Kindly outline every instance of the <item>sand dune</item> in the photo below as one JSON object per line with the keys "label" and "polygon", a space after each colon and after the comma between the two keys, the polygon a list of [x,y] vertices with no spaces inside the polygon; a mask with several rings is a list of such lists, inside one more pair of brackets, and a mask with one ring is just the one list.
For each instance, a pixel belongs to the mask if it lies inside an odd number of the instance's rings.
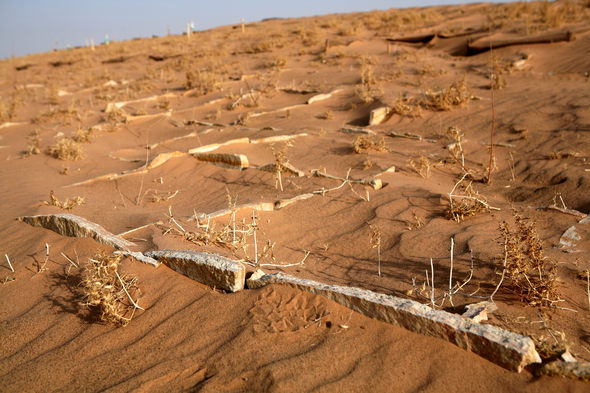
{"label": "sand dune", "polygon": [[[588,383],[557,377],[537,377],[535,365],[517,374],[451,344],[368,318],[320,296],[277,285],[230,294],[202,285],[163,266],[157,268],[124,257],[120,271],[138,277],[140,308],[125,328],[104,324],[82,303],[86,262],[100,250],[110,253],[115,250],[90,238],[71,238],[15,220],[20,216],[73,213],[124,237],[136,252],[170,249],[205,251],[244,261],[250,273],[257,258],[269,273],[277,271],[330,284],[355,286],[430,304],[431,278],[437,307],[455,313],[493,293],[498,309],[484,322],[532,337],[545,362],[565,346],[579,361],[590,361],[588,282],[590,231],[583,217],[590,212],[590,100],[588,92],[590,8],[579,4],[559,2],[439,7],[267,21],[248,24],[244,33],[228,25],[186,37],[172,36],[33,55],[0,61],[0,176],[3,186],[0,214],[0,370],[2,391],[201,391],[205,392],[364,391],[587,391]],[[504,241],[499,225],[505,221],[514,232],[516,215],[530,220],[544,252],[541,276],[555,266],[556,291],[549,300],[521,293],[503,267]],[[85,202],[66,212],[49,203],[51,190],[60,201],[80,195]],[[369,126],[371,112],[382,107],[387,114],[382,123]],[[216,240],[237,224],[238,241]],[[495,128],[491,179],[488,183],[492,120]],[[449,302],[445,294],[470,278]],[[571,244],[558,246],[565,232]],[[451,237],[454,245],[451,281]]]}

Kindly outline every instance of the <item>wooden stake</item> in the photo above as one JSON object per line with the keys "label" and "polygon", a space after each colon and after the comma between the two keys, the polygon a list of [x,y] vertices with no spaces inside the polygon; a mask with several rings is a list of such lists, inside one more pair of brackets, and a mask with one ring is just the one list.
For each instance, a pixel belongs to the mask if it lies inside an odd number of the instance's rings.
{"label": "wooden stake", "polygon": [[95,46],[93,38],[90,40],[91,44],[91,50],[93,51],[95,50]]}
{"label": "wooden stake", "polygon": [[187,23],[187,40],[190,40],[191,33],[190,28],[190,23]]}
{"label": "wooden stake", "polygon": [[329,39],[326,39],[325,44],[324,52],[327,53],[329,49],[330,45],[330,43]]}
{"label": "wooden stake", "polygon": [[243,18],[241,18],[241,27],[242,33],[245,33],[245,19]]}
{"label": "wooden stake", "polygon": [[392,43],[388,42],[387,50],[387,54],[390,55],[391,55],[391,44]]}

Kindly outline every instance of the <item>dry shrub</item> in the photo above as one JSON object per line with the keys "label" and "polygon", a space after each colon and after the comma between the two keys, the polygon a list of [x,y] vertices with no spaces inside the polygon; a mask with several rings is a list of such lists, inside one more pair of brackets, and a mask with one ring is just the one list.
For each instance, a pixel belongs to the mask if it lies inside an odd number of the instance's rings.
{"label": "dry shrub", "polygon": [[62,160],[68,160],[75,161],[83,158],[83,152],[82,148],[79,143],[74,140],[73,138],[67,137],[61,132],[55,136],[56,143],[48,147],[47,154],[55,158]]}
{"label": "dry shrub", "polygon": [[136,278],[130,276],[119,272],[119,264],[122,258],[122,254],[108,254],[100,252],[90,259],[85,268],[81,285],[83,294],[82,305],[89,308],[91,311],[96,313],[100,321],[107,323],[123,326],[127,325],[131,320],[136,310],[137,306],[131,301],[130,296],[137,296],[140,292]]}
{"label": "dry shrub", "polygon": [[363,56],[360,59],[360,64],[361,82],[355,89],[355,94],[362,102],[367,103],[371,102],[378,96],[383,94],[383,88],[380,86],[374,73],[374,66],[377,60]]}
{"label": "dry shrub", "polygon": [[263,67],[266,68],[279,70],[285,68],[290,60],[286,57],[282,56],[274,56],[274,57],[263,62]]}
{"label": "dry shrub", "polygon": [[72,102],[65,108],[58,108],[54,106],[50,107],[48,111],[42,112],[37,116],[36,116],[31,119],[31,123],[36,124],[44,123],[50,121],[60,121],[62,125],[66,126],[72,124],[72,120],[75,120],[79,122],[82,121],[82,116],[76,107]]}
{"label": "dry shrub", "polygon": [[273,145],[271,148],[275,163],[275,180],[276,178],[275,187],[277,190],[280,186],[280,189],[283,192],[282,177],[281,173],[285,170],[285,164],[287,164],[289,160],[287,156],[288,149],[293,146],[291,141],[285,143],[281,150],[276,150]]}
{"label": "dry shrub", "polygon": [[431,169],[433,165],[425,156],[421,155],[417,161],[411,158],[408,161],[408,165],[418,173],[421,177],[425,178],[429,178],[431,174]]}
{"label": "dry shrub", "polygon": [[82,143],[89,143],[91,139],[93,132],[93,128],[83,129],[79,126],[76,131],[76,132],[72,137],[72,138],[75,142]]}
{"label": "dry shrub", "polygon": [[361,135],[357,137],[353,143],[353,151],[358,154],[362,153],[369,150],[382,151],[389,151],[389,148],[385,145],[385,141],[383,137],[378,141],[375,141],[374,137]]}
{"label": "dry shrub", "polygon": [[59,200],[55,195],[53,190],[50,191],[49,201],[44,201],[43,204],[50,206],[55,206],[61,209],[70,210],[77,206],[82,205],[85,201],[83,197],[78,196],[71,198],[69,198],[63,202],[59,201]]}
{"label": "dry shrub", "polygon": [[392,106],[392,112],[401,116],[405,116],[411,118],[418,118],[422,117],[422,108],[420,102],[413,102],[412,100],[406,99],[400,94],[397,100]]}
{"label": "dry shrub", "polygon": [[23,156],[27,156],[40,154],[41,150],[40,149],[40,140],[41,142],[39,130],[35,129],[27,138],[27,149],[23,152]]}
{"label": "dry shrub", "polygon": [[489,207],[485,198],[478,193],[473,187],[472,182],[469,182],[464,188],[462,195],[449,195],[449,206],[445,213],[445,218],[459,222],[463,221],[465,218],[473,216],[481,212],[485,212],[489,211]]}
{"label": "dry shrub", "polygon": [[511,229],[507,222],[502,222],[499,226],[502,237],[501,243],[506,246],[505,272],[509,287],[519,298],[523,302],[531,306],[551,306],[560,300],[557,288],[557,263],[544,255],[541,241],[536,231],[534,222],[515,214],[515,228]]}
{"label": "dry shrub", "polygon": [[218,76],[214,72],[197,70],[196,72],[188,71],[186,74],[186,78],[184,86],[186,90],[194,89],[193,96],[200,96],[208,94],[219,90],[220,85],[220,81]]}
{"label": "dry shrub", "polygon": [[126,122],[127,116],[127,115],[123,109],[119,108],[116,108],[112,110],[107,112],[104,117],[104,121],[109,123],[113,126],[117,125],[117,124]]}
{"label": "dry shrub", "polygon": [[470,100],[472,97],[467,88],[465,74],[460,81],[454,82],[447,88],[434,92],[432,90],[428,89],[422,103],[422,105],[431,110],[440,111],[448,111],[452,109],[452,107],[460,105]]}

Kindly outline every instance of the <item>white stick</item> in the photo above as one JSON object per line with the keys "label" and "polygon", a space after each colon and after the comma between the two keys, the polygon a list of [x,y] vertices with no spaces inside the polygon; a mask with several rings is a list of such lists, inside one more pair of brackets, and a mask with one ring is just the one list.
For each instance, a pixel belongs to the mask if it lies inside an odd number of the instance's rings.
{"label": "white stick", "polygon": [[434,273],[433,262],[432,258],[430,258],[431,272],[431,284],[432,282],[431,290],[431,303],[434,309],[435,306],[434,297]]}
{"label": "white stick", "polygon": [[252,213],[253,225],[253,232],[255,247],[255,265],[258,266],[258,260],[257,247],[256,228],[256,219],[255,212],[253,209]]}
{"label": "white stick", "polygon": [[449,284],[449,297],[451,305],[454,306],[453,302],[452,301],[452,284],[453,266],[454,246],[454,239],[455,238],[451,237],[451,248],[450,265]]}
{"label": "white stick", "polygon": [[493,296],[496,294],[500,287],[503,281],[505,274],[506,269],[508,252],[507,247],[507,238],[505,238],[504,249],[505,247],[505,256],[503,265],[503,269],[501,279],[495,289],[493,293],[489,296],[489,300],[493,302]]}
{"label": "white stick", "polygon": [[[5,257],[10,268],[13,273],[14,273],[14,271],[13,266],[12,266],[8,256],[9,255],[5,254]],[[589,302],[590,300],[590,294],[589,296]]]}

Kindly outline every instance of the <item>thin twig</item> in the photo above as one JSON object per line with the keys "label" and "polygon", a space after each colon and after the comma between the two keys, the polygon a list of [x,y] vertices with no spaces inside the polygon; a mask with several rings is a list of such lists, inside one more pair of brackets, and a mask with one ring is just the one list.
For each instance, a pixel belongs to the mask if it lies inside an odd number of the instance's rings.
{"label": "thin twig", "polygon": [[483,201],[475,197],[464,195],[454,195],[451,197],[458,198],[469,199],[474,200],[480,203],[486,207],[487,209],[499,211],[502,209],[495,207],[494,207]]}
{"label": "thin twig", "polygon": [[431,303],[433,308],[435,307],[434,294],[434,273],[433,262],[432,258],[430,258],[431,274],[431,280],[432,284],[431,289]]}
{"label": "thin twig", "polygon": [[452,299],[452,294],[453,296],[452,289],[453,289],[452,285],[453,265],[454,244],[454,239],[455,238],[451,237],[451,249],[450,264],[449,283],[449,299],[452,306],[454,306]]}
{"label": "thin twig", "polygon": [[171,211],[171,206],[169,206],[169,217],[174,224],[178,226],[183,233],[187,233],[186,232],[184,229],[174,218]]}
{"label": "thin twig", "polygon": [[[492,179],[492,172],[494,156],[494,141],[495,119],[495,107],[494,90],[493,79],[490,84],[491,96],[492,122],[490,136],[490,159],[487,183],[490,184]],[[490,39],[490,51],[492,63],[492,79],[494,76],[494,61],[492,47],[492,42]]]}
{"label": "thin twig", "polygon": [[121,284],[124,291],[127,295],[129,299],[132,303],[135,308],[145,311],[145,309],[139,306],[132,298],[128,292],[126,288],[124,283],[118,273],[118,272],[115,271],[115,273],[118,279]]}
{"label": "thin twig", "polygon": [[588,297],[589,311],[590,309],[590,270],[589,270],[585,273],[587,273],[587,291]]}
{"label": "thin twig", "polygon": [[39,269],[38,273],[42,272],[43,271],[47,269],[45,267],[48,261],[49,255],[49,247],[48,243],[45,243],[46,249],[46,254],[45,259],[43,264]]}
{"label": "thin twig", "polygon": [[[7,254],[5,254],[5,257],[10,268],[13,273],[14,273],[14,270],[12,265]],[[590,294],[589,296],[589,302],[590,300]]]}
{"label": "thin twig", "polygon": [[78,268],[79,266],[74,262],[66,255],[62,252],[61,251],[61,255],[69,261],[74,267]]}
{"label": "thin twig", "polygon": [[492,294],[489,296],[489,300],[493,302],[493,296],[496,294],[500,287],[504,279],[505,274],[506,270],[508,252],[507,241],[507,237],[505,237],[504,247],[505,249],[505,256],[503,264],[503,269],[501,277],[501,280],[500,280]]}

